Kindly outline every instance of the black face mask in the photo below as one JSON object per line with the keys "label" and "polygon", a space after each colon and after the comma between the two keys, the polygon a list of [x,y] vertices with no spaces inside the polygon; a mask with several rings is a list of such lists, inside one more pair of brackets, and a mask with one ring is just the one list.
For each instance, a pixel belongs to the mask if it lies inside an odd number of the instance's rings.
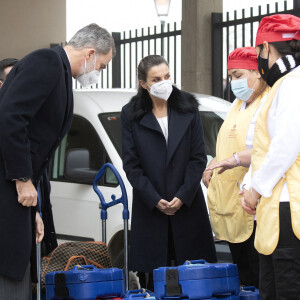
{"label": "black face mask", "polygon": [[268,77],[270,69],[269,68],[269,51],[268,53],[268,57],[266,59],[261,57],[261,50],[260,52],[257,59],[258,61],[258,70],[260,74],[264,81],[268,82]]}
{"label": "black face mask", "polygon": [[[278,79],[279,79],[291,71],[291,70],[299,65],[299,63],[295,58],[293,55],[287,55],[283,56],[276,61],[272,66],[273,67],[269,68],[269,53],[267,59],[262,58],[259,53],[258,60],[258,69],[260,74],[264,81],[266,81],[269,86],[272,87]],[[281,66],[285,67],[281,69],[279,66],[279,60]]]}

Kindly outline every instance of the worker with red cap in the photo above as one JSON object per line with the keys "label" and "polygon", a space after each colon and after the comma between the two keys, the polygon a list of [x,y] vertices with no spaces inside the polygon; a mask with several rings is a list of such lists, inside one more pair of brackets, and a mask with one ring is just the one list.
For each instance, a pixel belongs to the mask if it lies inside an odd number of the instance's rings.
{"label": "worker with red cap", "polygon": [[254,132],[254,127],[257,116],[262,103],[267,97],[268,89],[258,70],[257,56],[254,47],[245,47],[236,49],[229,54],[227,66],[228,73],[231,83],[231,88],[236,97],[231,109],[224,122],[218,134],[216,150],[216,156],[205,171],[202,179],[204,183],[208,188],[208,205],[210,213],[210,219],[215,236],[219,239],[228,241],[233,261],[238,266],[240,281],[242,285],[250,285],[258,287],[259,263],[259,259],[258,254],[254,247],[254,239],[255,225],[254,216],[246,213],[240,205],[240,198],[239,193],[241,184],[250,164]]}
{"label": "worker with red cap", "polygon": [[260,254],[260,299],[287,299],[294,300],[300,298],[300,149],[300,46],[300,18],[287,14],[267,16],[261,20],[258,28],[256,40],[256,51],[258,55],[258,69],[262,77],[271,88],[268,97],[263,105],[256,123],[253,151],[251,161],[252,171],[251,188],[242,195],[242,206],[246,211],[252,213],[256,211],[257,219],[257,224],[255,240],[255,247]]}

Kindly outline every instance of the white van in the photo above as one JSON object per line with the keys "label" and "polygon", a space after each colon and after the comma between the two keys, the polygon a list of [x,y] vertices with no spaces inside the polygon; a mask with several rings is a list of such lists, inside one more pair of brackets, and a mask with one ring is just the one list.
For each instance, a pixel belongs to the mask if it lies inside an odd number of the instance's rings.
{"label": "white van", "polygon": [[[132,189],[122,168],[120,114],[122,107],[136,94],[136,90],[113,89],[109,90],[90,90],[74,90],[74,115],[71,129],[60,144],[50,165],[51,199],[53,210],[54,222],[58,239],[66,241],[78,240],[83,241],[102,240],[101,234],[100,201],[93,189],[92,184],[95,175],[104,163],[111,162],[119,172],[127,190],[129,210],[131,210],[132,200]],[[203,126],[207,153],[209,159],[215,156],[215,145],[218,131],[230,107],[230,103],[218,98],[204,95],[196,95],[200,103],[199,109]],[[123,267],[123,231],[122,206],[118,205],[108,209],[107,232],[107,239],[109,251],[114,266]],[[113,173],[109,169],[99,184],[99,188],[107,202],[111,199],[113,193],[119,198],[121,192]],[[205,195],[206,191],[203,185]]]}

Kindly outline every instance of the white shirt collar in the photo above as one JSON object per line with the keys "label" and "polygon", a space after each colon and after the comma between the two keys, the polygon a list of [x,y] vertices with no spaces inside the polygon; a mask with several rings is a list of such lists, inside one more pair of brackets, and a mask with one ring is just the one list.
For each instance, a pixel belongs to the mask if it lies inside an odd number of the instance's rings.
{"label": "white shirt collar", "polygon": [[65,52],[69,61],[70,64],[70,61],[67,51],[64,49]]}

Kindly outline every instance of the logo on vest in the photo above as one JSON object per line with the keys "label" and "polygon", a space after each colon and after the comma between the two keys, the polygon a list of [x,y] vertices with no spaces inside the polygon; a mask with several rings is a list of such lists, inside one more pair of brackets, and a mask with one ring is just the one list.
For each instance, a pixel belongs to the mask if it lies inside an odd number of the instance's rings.
{"label": "logo on vest", "polygon": [[236,138],[237,137],[236,124],[234,124],[232,128],[229,130],[229,134],[228,137],[231,138]]}

